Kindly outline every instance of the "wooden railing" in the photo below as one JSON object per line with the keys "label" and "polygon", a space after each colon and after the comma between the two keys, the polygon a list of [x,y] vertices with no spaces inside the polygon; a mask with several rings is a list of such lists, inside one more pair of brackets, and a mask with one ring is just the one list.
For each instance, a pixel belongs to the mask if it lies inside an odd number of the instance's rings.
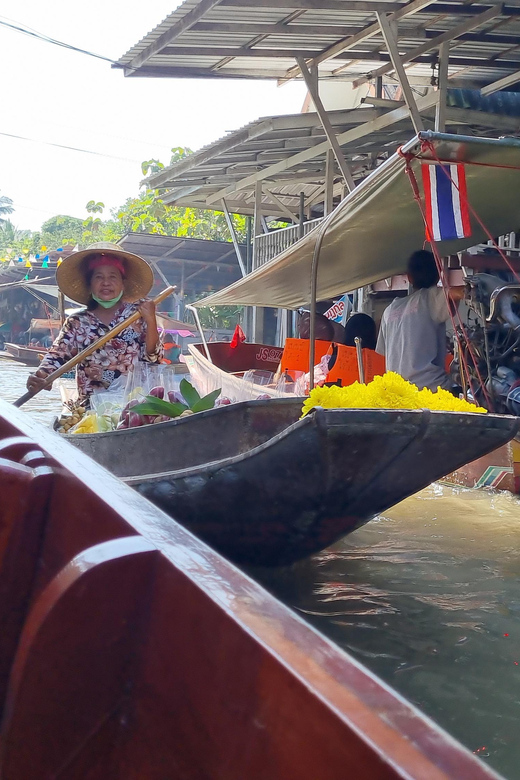
{"label": "wooden railing", "polygon": [[[260,267],[298,241],[301,235],[300,225],[294,225],[274,231],[255,237],[253,261],[254,269]],[[303,223],[303,236],[309,232],[321,222],[320,218]]]}
{"label": "wooden railing", "polygon": [[[497,243],[500,249],[504,250],[506,254],[510,253],[517,258],[520,252],[520,234],[512,232],[499,237]],[[479,245],[494,249],[494,245],[492,241],[488,241],[485,245]]]}

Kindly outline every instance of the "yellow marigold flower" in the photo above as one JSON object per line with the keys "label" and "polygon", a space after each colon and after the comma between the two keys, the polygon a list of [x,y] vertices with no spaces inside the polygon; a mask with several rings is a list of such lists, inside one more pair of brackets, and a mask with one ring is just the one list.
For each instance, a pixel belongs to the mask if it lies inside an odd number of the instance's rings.
{"label": "yellow marigold flower", "polygon": [[382,376],[376,376],[373,381],[365,385],[357,382],[343,388],[336,386],[314,388],[303,404],[302,417],[317,406],[328,408],[370,408],[393,409],[417,409],[426,408],[434,410],[464,412],[486,413],[487,410],[455,397],[449,392],[439,387],[435,393],[427,389],[419,390],[416,386],[410,383],[394,372],[387,372]]}

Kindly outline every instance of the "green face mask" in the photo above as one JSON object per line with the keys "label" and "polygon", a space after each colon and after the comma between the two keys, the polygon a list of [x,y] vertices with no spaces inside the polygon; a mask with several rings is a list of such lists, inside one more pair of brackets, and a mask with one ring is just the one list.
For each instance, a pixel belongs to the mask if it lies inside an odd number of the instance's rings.
{"label": "green face mask", "polygon": [[109,300],[102,300],[93,294],[92,295],[93,300],[97,302],[101,306],[106,309],[108,309],[112,307],[120,301],[123,295],[123,290],[117,297]]}

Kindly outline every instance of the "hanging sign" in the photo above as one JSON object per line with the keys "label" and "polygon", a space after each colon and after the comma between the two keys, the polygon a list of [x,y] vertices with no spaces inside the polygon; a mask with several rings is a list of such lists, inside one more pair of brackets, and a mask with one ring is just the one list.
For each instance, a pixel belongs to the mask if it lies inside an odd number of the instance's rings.
{"label": "hanging sign", "polygon": [[[290,338],[286,340],[283,353],[281,359],[281,367],[282,371],[298,371],[309,372],[309,363],[310,341],[307,339]],[[323,356],[328,352],[331,345],[329,341],[323,341],[315,340],[315,364],[318,364]]]}
{"label": "hanging sign", "polygon": [[[356,381],[360,381],[358,368],[356,348],[342,345],[335,345],[337,348],[337,356],[334,364],[327,376],[327,382],[335,382],[340,378],[343,386],[350,385]],[[385,372],[385,360],[383,356],[372,350],[366,349],[362,349],[363,363],[366,383],[371,382],[376,375],[383,375]],[[329,352],[332,354],[332,347]]]}
{"label": "hanging sign", "polygon": [[344,325],[346,321],[350,308],[350,301],[347,293],[334,302],[332,306],[323,315],[330,320]]}

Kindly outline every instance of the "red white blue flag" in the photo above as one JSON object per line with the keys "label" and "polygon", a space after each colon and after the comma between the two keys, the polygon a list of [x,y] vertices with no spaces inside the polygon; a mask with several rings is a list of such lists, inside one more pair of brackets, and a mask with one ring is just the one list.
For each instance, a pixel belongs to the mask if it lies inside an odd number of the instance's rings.
{"label": "red white blue flag", "polygon": [[443,165],[422,163],[422,172],[425,200],[427,228],[427,239],[437,241],[459,239],[471,236],[471,230],[467,197],[467,191],[464,165],[460,163]]}

